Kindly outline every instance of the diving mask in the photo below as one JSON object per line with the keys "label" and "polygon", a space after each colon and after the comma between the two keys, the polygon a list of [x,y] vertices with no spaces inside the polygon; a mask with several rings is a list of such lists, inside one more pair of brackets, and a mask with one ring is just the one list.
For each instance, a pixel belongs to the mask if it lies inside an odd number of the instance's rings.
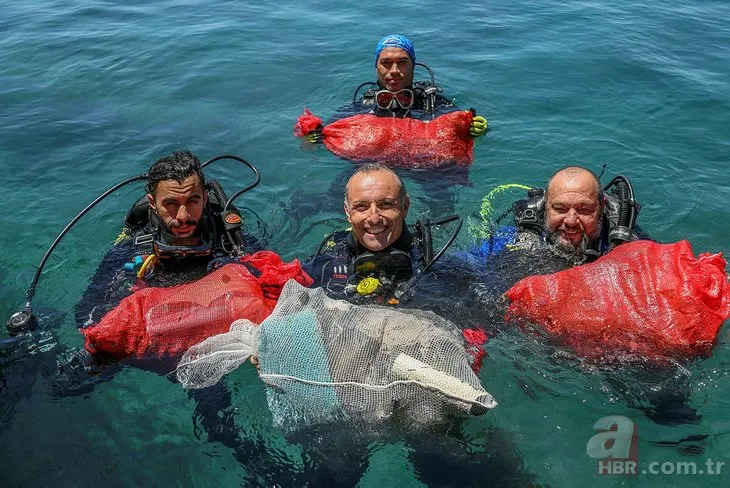
{"label": "diving mask", "polygon": [[194,256],[206,256],[211,255],[213,251],[213,247],[211,242],[202,242],[201,244],[194,246],[183,246],[166,244],[156,240],[153,243],[154,254],[163,259],[173,257],[184,258]]}
{"label": "diving mask", "polygon": [[411,108],[414,103],[414,94],[412,90],[406,88],[394,92],[387,90],[381,90],[375,93],[375,98],[378,108],[385,110],[389,110],[396,107],[393,106],[394,100],[396,105],[405,110]]}

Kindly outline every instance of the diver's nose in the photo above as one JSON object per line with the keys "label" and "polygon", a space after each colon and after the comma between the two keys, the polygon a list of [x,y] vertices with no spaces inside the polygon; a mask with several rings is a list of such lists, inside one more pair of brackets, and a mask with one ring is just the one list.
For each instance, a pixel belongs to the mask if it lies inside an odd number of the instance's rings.
{"label": "diver's nose", "polygon": [[565,224],[569,226],[575,226],[579,225],[578,213],[573,209],[571,208],[568,212],[565,218]]}
{"label": "diver's nose", "polygon": [[177,213],[176,218],[179,222],[184,222],[188,220],[190,216],[185,205],[181,205],[178,209]]}
{"label": "diver's nose", "polygon": [[373,201],[370,208],[370,212],[367,218],[367,220],[371,223],[378,223],[380,220],[380,212],[378,207],[376,203],[374,202]]}

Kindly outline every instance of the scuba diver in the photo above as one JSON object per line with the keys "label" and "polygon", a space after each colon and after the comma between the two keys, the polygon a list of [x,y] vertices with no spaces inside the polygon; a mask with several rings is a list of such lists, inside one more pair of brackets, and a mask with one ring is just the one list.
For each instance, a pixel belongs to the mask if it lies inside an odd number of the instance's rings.
{"label": "scuba diver", "polygon": [[625,176],[617,176],[603,189],[597,175],[585,168],[578,166],[569,166],[556,172],[549,180],[545,190],[535,188],[528,190],[528,198],[514,203],[512,208],[517,233],[515,247],[520,248],[533,248],[545,244],[570,261],[575,265],[593,261],[622,243],[647,238],[635,224],[640,208],[634,197],[632,185]]}
{"label": "scuba diver", "polygon": [[[591,262],[609,253],[622,243],[651,239],[636,223],[641,208],[635,197],[632,185],[627,177],[619,174],[603,187],[597,174],[584,167],[573,165],[558,170],[549,179],[545,189],[535,188],[529,189],[527,198],[515,202],[510,209],[514,218],[515,235],[504,235],[501,244],[506,244],[505,250],[486,257],[482,274],[481,302],[493,330],[511,326],[504,324],[505,309],[502,294],[525,276],[546,275]],[[691,388],[682,371],[663,367],[651,368],[642,363],[635,369],[624,368],[614,371],[609,364],[604,372],[608,383],[617,385],[615,390],[621,392],[630,407],[639,409],[655,422],[668,424],[697,423],[700,418],[696,410],[689,405]],[[628,373],[630,388],[624,384]]]}
{"label": "scuba diver", "polygon": [[509,210],[496,219],[497,223],[511,213],[514,219],[514,229],[509,226],[490,230],[490,238],[481,247],[470,252],[479,264],[481,279],[477,292],[489,323],[500,330],[504,326],[502,294],[526,276],[551,274],[593,261],[622,243],[639,239],[648,239],[635,223],[641,206],[635,200],[632,186],[627,178],[619,175],[603,188],[597,175],[588,169],[573,165],[559,170],[551,176],[545,190],[533,187],[527,191],[527,198],[514,202]]}
{"label": "scuba diver", "polygon": [[[466,308],[460,301],[473,302],[468,289],[473,282],[465,273],[464,262],[444,253],[455,239],[461,227],[461,218],[454,216],[438,222],[419,221],[412,231],[405,223],[410,207],[410,199],[403,182],[393,170],[382,164],[370,163],[359,167],[346,184],[344,198],[344,212],[351,226],[350,230],[336,232],[324,239],[315,255],[302,265],[314,280],[313,286],[322,288],[328,296],[358,304],[402,305],[420,310],[429,310],[451,320],[464,331],[474,321],[464,320],[461,314]],[[504,433],[495,428],[484,434],[484,451],[475,454],[464,448],[467,442],[462,433],[460,422],[451,422],[433,428],[427,432],[376,429],[378,442],[384,442],[392,435],[409,446],[407,450],[417,478],[428,486],[499,486],[504,485],[533,486],[534,479],[514,453],[511,440],[504,437]],[[316,444],[301,442],[308,448],[306,457],[313,465],[311,469],[312,484],[333,484],[335,479],[344,486],[354,486],[368,467],[370,442],[362,428],[341,428],[334,425],[322,432],[316,427],[306,433],[308,438],[317,440]],[[431,240],[432,226],[457,220],[457,227],[441,250],[434,255]],[[438,291],[432,294],[429,287],[437,287]],[[443,256],[437,267],[432,265]],[[487,446],[500,446],[493,450]]]}
{"label": "scuba diver", "polygon": [[[264,247],[256,237],[243,231],[243,216],[232,203],[237,197],[260,183],[259,171],[244,159],[229,155],[217,156],[201,164],[196,156],[186,150],[175,152],[156,161],[146,174],[130,178],[110,188],[81,211],[56,238],[44,255],[26,294],[27,303],[22,310],[12,315],[6,324],[12,340],[3,341],[0,357],[0,365],[4,371],[5,356],[11,358],[16,369],[36,364],[43,359],[43,368],[56,370],[48,373],[55,394],[61,396],[87,395],[101,382],[110,380],[126,363],[164,374],[175,368],[167,360],[157,358],[141,359],[130,358],[119,362],[106,357],[92,356],[84,349],[70,348],[62,350],[48,336],[48,322],[44,319],[42,329],[30,305],[44,265],[61,239],[88,211],[105,198],[127,184],[138,181],[147,181],[147,193],[134,203],[126,216],[123,229],[114,246],[107,252],[75,310],[77,327],[85,327],[96,323],[125,297],[144,286],[168,287],[196,280],[215,268],[234,261],[244,253],[252,253]],[[192,394],[197,406],[193,415],[195,435],[199,437],[204,430],[210,442],[220,442],[237,452],[266,452],[261,445],[241,435],[235,421],[229,392],[223,384],[213,388],[200,390]],[[228,198],[219,183],[205,178],[203,169],[210,164],[223,159],[231,159],[242,163],[254,172],[256,180]],[[16,349],[22,352],[26,349],[47,351],[53,355],[31,354],[27,365],[14,359]],[[255,458],[262,467],[272,460]],[[236,456],[243,464],[250,465],[246,458]],[[0,402],[0,411],[6,411],[5,402]]]}
{"label": "scuba diver", "polygon": [[[76,308],[77,324],[81,327],[98,322],[104,314],[119,303],[129,293],[143,286],[172,286],[197,280],[219,265],[243,253],[260,250],[262,246],[252,235],[244,236],[242,229],[243,219],[239,211],[230,202],[220,184],[214,180],[206,181],[200,161],[189,150],[175,152],[156,161],[147,173],[147,194],[136,201],[127,214],[123,228],[113,247],[103,259],[92,282]],[[220,157],[207,162],[224,158]]]}
{"label": "scuba diver", "polygon": [[[371,163],[359,167],[347,183],[345,192],[344,211],[352,230],[336,232],[324,239],[315,255],[303,264],[304,269],[314,280],[314,286],[321,286],[331,298],[346,299],[353,302],[397,303],[405,285],[429,269],[455,239],[461,227],[461,220],[457,215],[438,222],[419,221],[412,233],[405,222],[410,205],[410,200],[402,180],[393,170],[383,164]],[[457,228],[445,246],[434,256],[432,247],[431,226],[459,220]]]}
{"label": "scuba diver", "polygon": [[[350,103],[343,104],[326,122],[301,125],[299,121],[295,127],[295,134],[312,144],[325,144],[325,127],[333,123],[359,115],[369,114],[384,118],[407,119],[430,121],[439,116],[460,110],[452,101],[443,95],[441,86],[436,82],[433,71],[425,64],[417,63],[413,43],[404,35],[392,34],[384,37],[377,43],[374,60],[376,79],[357,85]],[[438,168],[438,177],[434,178],[433,168],[422,167],[423,162],[430,159],[430,151],[424,152],[420,163],[396,148],[394,157],[389,163],[408,168],[408,177],[423,187],[430,209],[442,215],[454,213],[454,189],[458,186],[470,185],[468,166],[445,164]],[[310,214],[324,206],[335,212],[340,203],[329,195],[336,195],[344,180],[351,174],[348,170],[346,175],[339,175],[335,184],[317,202],[317,208],[304,214]],[[482,116],[473,116],[468,128],[468,135],[473,139],[483,136],[488,130],[487,120]],[[392,134],[395,148],[402,143],[407,146],[410,139],[408,132],[404,133],[390,129],[384,129],[385,134]],[[360,140],[346,139],[355,145],[372,150],[375,155],[380,147],[365,137]],[[291,206],[305,208],[311,206],[310,197],[295,194],[292,199],[297,202]],[[416,80],[416,66],[425,69],[430,76],[424,80]],[[451,147],[450,141],[443,139],[443,147]],[[367,158],[368,163],[378,158]],[[398,126],[400,121],[395,120],[393,125]],[[357,159],[358,164],[366,160]]]}
{"label": "scuba diver", "polygon": [[[428,121],[439,115],[458,110],[452,102],[442,94],[442,88],[436,84],[432,70],[424,64],[416,62],[415,48],[408,38],[399,34],[392,34],[384,37],[378,42],[375,51],[376,82],[365,82],[358,86],[353,96],[353,102],[340,108],[337,113],[326,123],[331,123],[341,118],[361,113],[370,113],[380,117],[414,118]],[[475,116],[469,128],[469,134],[475,138],[487,133],[488,125],[487,120],[481,116]],[[416,65],[424,68],[430,73],[430,81],[414,81],[414,72]],[[308,140],[313,143],[322,143],[322,126],[307,134]],[[362,96],[358,98],[360,91],[365,88]]]}

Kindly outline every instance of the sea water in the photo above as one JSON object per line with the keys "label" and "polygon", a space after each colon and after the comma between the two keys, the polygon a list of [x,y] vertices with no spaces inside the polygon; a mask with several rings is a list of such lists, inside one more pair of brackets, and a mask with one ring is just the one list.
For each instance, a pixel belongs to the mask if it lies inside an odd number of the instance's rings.
{"label": "sea water", "polygon": [[[326,233],[345,226],[341,209],[342,186],[353,166],[320,148],[303,144],[292,135],[293,123],[306,106],[325,119],[350,99],[359,83],[374,80],[373,50],[380,36],[399,31],[414,40],[418,60],[431,66],[447,97],[489,119],[490,131],[475,144],[475,160],[466,179],[453,181],[436,172],[401,172],[412,197],[411,220],[455,212],[478,223],[481,198],[500,183],[540,186],[561,165],[577,163],[604,173],[604,183],[617,174],[629,176],[642,207],[639,223],[653,238],[666,243],[688,238],[696,252],[729,252],[730,88],[730,3],[722,0],[513,2],[371,1],[357,4],[327,0],[266,2],[9,0],[0,3],[0,191],[4,199],[0,248],[0,316],[7,317],[24,305],[24,293],[46,248],[68,221],[97,195],[121,180],[144,172],[154,160],[176,149],[189,148],[203,160],[226,152],[244,157],[260,169],[262,183],[237,201],[264,224],[268,246],[288,259],[309,256]],[[252,368],[241,368],[228,379],[231,419],[248,458],[206,431],[193,413],[197,400],[163,375],[132,367],[95,380],[94,388],[64,390],[55,377],[59,353],[83,347],[73,319],[73,307],[120,228],[125,211],[144,190],[139,183],[116,191],[75,226],[48,260],[33,303],[47,333],[25,348],[3,353],[0,370],[0,477],[4,486],[233,486],[286,480],[285,472],[307,472],[307,441],[289,441],[271,426],[263,387]],[[508,451],[510,468],[527,474],[537,483],[559,486],[726,486],[727,474],[707,474],[706,460],[730,462],[730,354],[727,331],[721,331],[712,358],[682,365],[663,377],[648,369],[608,370],[586,365],[538,337],[511,330],[489,340],[489,357],[479,377],[500,404],[496,410],[460,425],[460,449],[472,452]],[[597,420],[610,415],[624,416],[636,425],[639,467],[667,474],[601,475],[585,448]],[[361,486],[433,484],[418,462],[418,448],[396,438],[371,442],[352,462],[362,466]],[[252,182],[252,173],[231,160],[208,168],[230,193]],[[694,414],[675,419],[647,399],[655,393],[676,393]],[[704,474],[677,475],[677,462],[693,462]],[[465,229],[452,249],[469,249],[477,240]],[[501,211],[523,194],[506,192],[494,205]],[[340,450],[331,456],[333,471],[348,468]]]}

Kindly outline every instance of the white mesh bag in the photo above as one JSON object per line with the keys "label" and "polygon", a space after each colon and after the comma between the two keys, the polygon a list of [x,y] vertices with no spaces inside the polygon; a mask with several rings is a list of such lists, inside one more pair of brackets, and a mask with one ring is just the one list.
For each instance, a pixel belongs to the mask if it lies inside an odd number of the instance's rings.
{"label": "white mesh bag", "polygon": [[340,419],[370,422],[395,418],[417,424],[430,424],[468,415],[480,415],[497,405],[491,395],[485,391],[470,366],[470,358],[459,330],[454,324],[430,312],[371,306],[360,306],[328,298],[322,289],[308,289],[291,280],[285,285],[274,312],[258,327],[246,320],[235,321],[230,332],[209,338],[188,350],[177,367],[178,380],[187,388],[199,388],[213,385],[224,375],[241,365],[252,354],[258,357],[260,377],[267,385],[268,402],[276,424],[288,430]]}

